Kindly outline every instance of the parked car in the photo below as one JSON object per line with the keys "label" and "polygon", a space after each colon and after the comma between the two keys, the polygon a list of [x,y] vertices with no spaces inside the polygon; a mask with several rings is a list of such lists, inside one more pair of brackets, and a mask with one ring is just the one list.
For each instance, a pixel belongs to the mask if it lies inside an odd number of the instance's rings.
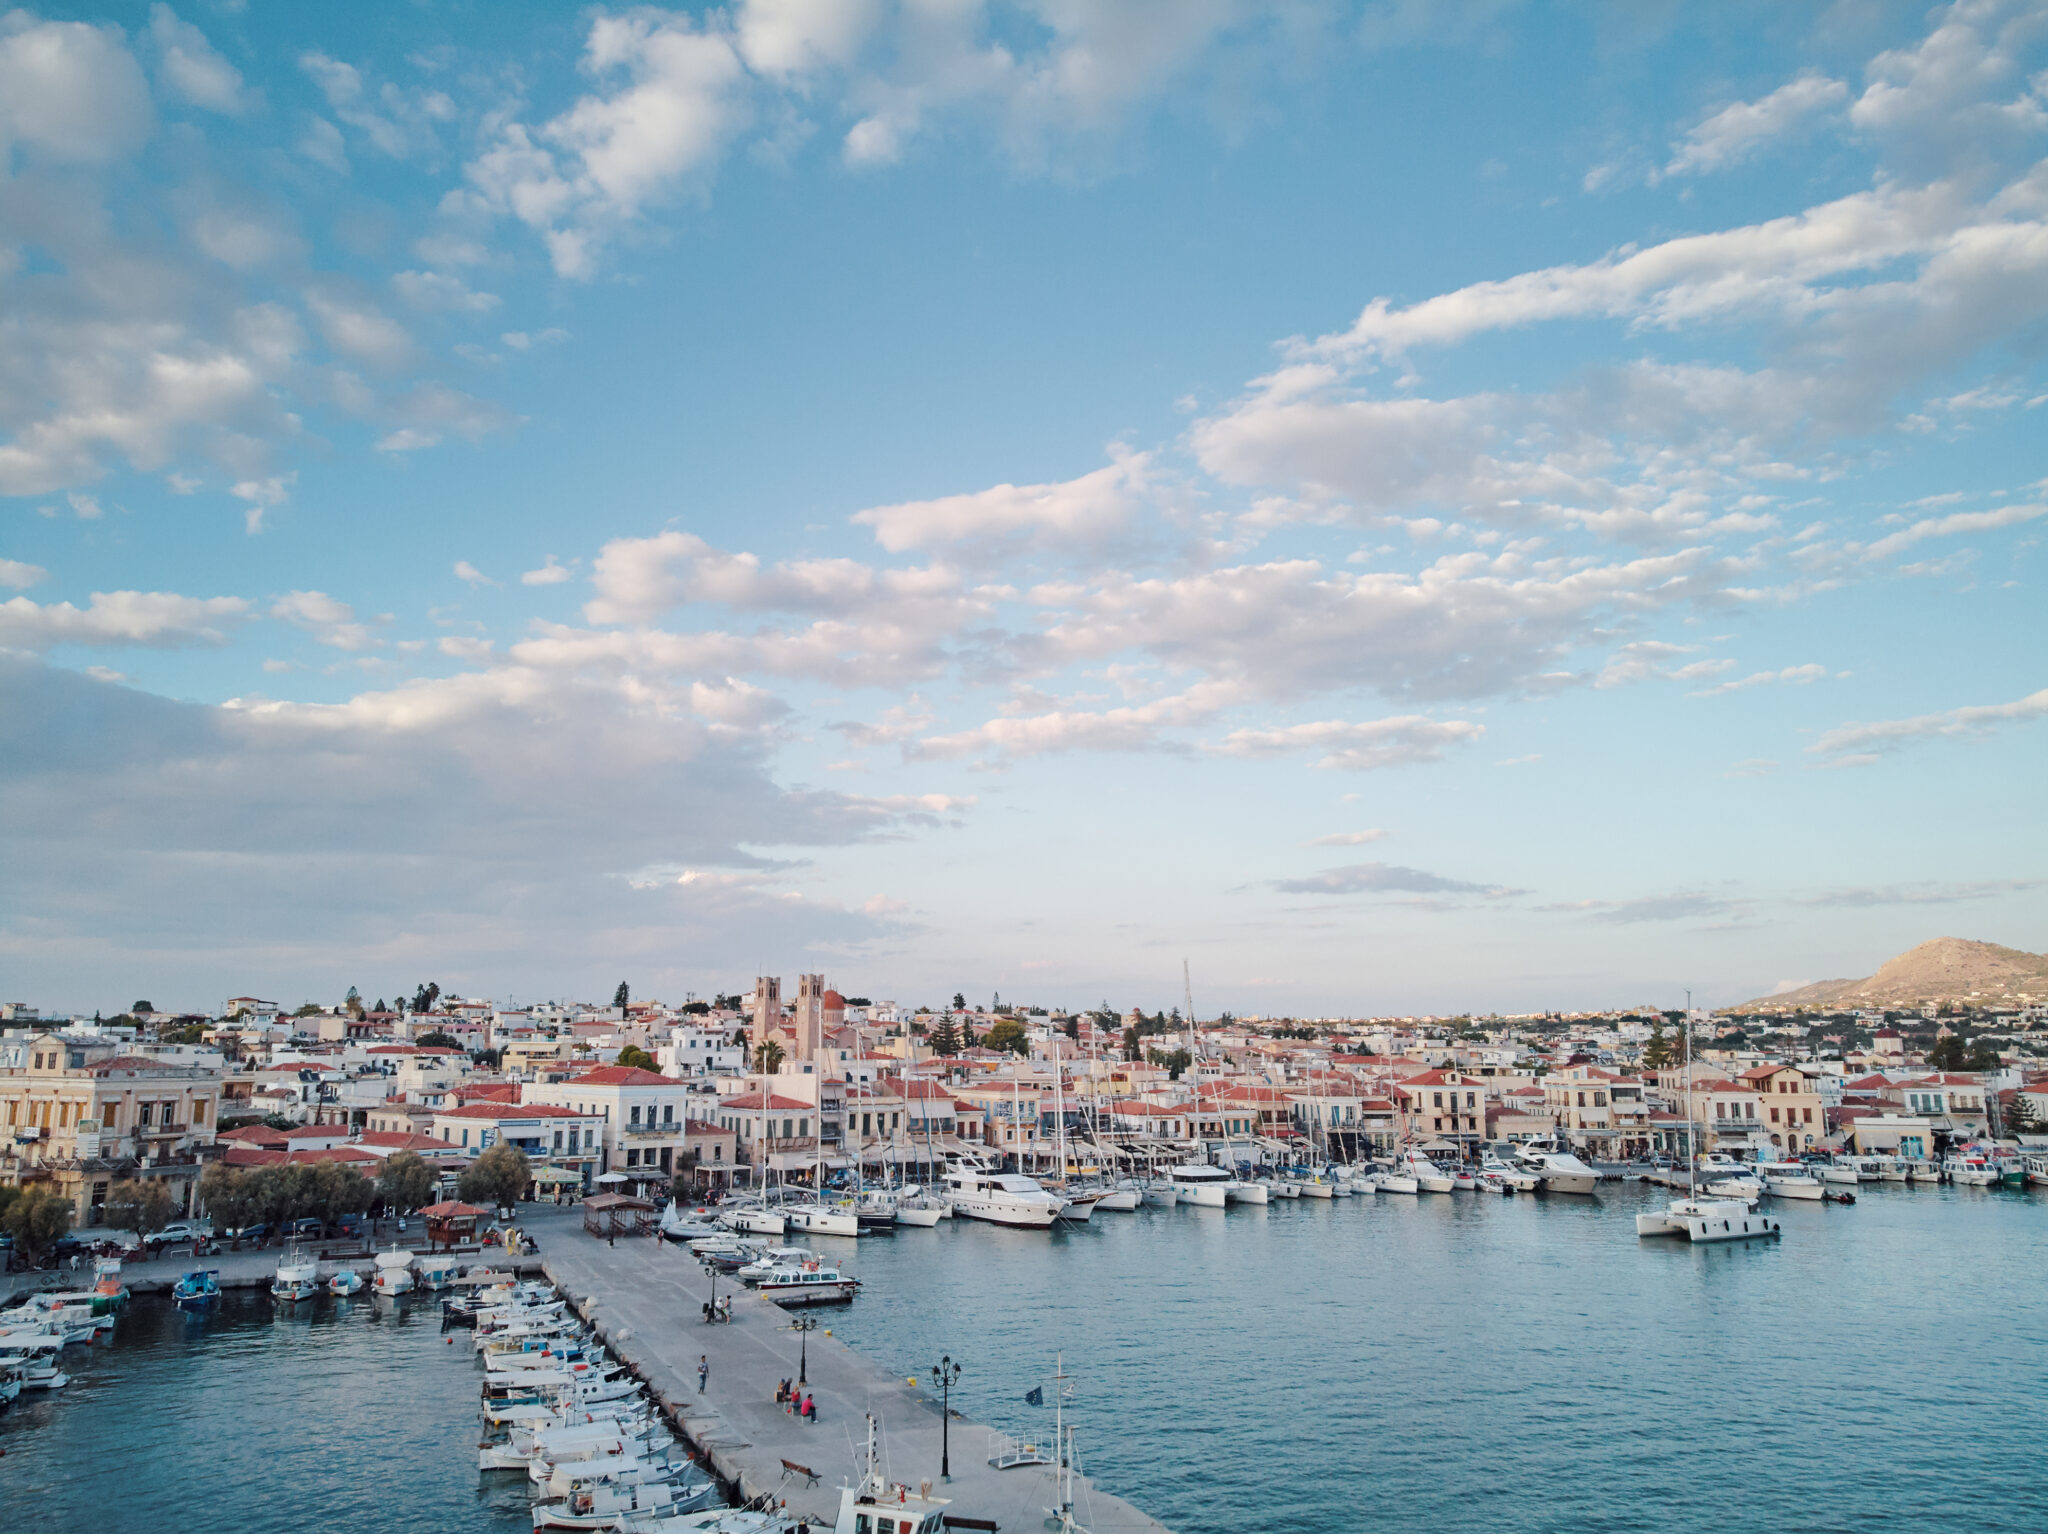
{"label": "parked car", "polygon": [[303,1217],[290,1223],[285,1232],[288,1237],[295,1239],[319,1239],[324,1233],[324,1222],[316,1217]]}
{"label": "parked car", "polygon": [[191,1242],[214,1234],[211,1219],[203,1219],[173,1221],[158,1231],[151,1233],[144,1238],[144,1244],[153,1247]]}
{"label": "parked car", "polygon": [[270,1235],[270,1228],[267,1223],[261,1222],[226,1233],[236,1242],[250,1242],[260,1245]]}

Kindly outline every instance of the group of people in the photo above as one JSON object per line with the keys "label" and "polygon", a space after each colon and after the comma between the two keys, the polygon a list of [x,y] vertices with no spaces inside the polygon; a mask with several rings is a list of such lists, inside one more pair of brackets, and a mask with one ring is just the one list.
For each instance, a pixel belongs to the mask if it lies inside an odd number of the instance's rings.
{"label": "group of people", "polygon": [[814,1395],[795,1385],[786,1378],[779,1381],[776,1394],[776,1403],[786,1411],[796,1416],[807,1424],[815,1423],[816,1411]]}

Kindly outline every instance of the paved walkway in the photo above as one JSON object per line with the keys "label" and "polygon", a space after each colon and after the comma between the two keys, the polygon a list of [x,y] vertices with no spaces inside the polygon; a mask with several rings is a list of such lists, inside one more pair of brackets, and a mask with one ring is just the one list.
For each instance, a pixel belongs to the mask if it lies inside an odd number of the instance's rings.
{"label": "paved walkway", "polygon": [[[611,1248],[569,1220],[529,1219],[523,1222],[539,1243],[546,1275],[582,1308],[617,1356],[634,1367],[676,1419],[689,1441],[750,1498],[768,1493],[829,1526],[837,1514],[839,1487],[855,1477],[854,1448],[864,1440],[866,1412],[878,1417],[888,1479],[914,1487],[930,1478],[935,1496],[951,1496],[949,1515],[993,1521],[1009,1534],[1039,1527],[1058,1499],[1050,1467],[1025,1467],[998,1472],[986,1464],[988,1429],[955,1416],[950,1430],[952,1485],[938,1485],[942,1429],[936,1399],[876,1366],[827,1334],[835,1307],[815,1307],[818,1329],[808,1335],[806,1373],[818,1407],[817,1422],[807,1427],[774,1404],[776,1383],[799,1373],[800,1340],[782,1309],[721,1278],[718,1292],[735,1295],[731,1325],[706,1325],[700,1318],[712,1281],[686,1249],[649,1238],[621,1239]],[[1076,1517],[1095,1534],[1168,1534],[1158,1521],[1077,1476]],[[698,1356],[710,1358],[709,1387],[698,1394]],[[869,1291],[855,1305],[888,1304],[890,1297]],[[815,1480],[784,1470],[785,1460],[815,1473]]]}

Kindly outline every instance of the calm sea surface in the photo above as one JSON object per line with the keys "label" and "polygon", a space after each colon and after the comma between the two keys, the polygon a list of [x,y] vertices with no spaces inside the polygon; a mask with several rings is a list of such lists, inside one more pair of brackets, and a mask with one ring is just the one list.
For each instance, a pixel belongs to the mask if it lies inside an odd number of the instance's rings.
{"label": "calm sea surface", "polygon": [[[1052,1413],[1022,1403],[1064,1349],[1083,1468],[1184,1534],[1327,1530],[1506,1531],[2028,1531],[2048,1529],[2048,1195],[1866,1185],[1855,1208],[1785,1206],[1782,1243],[1710,1248],[1637,1240],[1630,1215],[1659,1191],[1608,1183],[1595,1201],[1458,1195],[1099,1215],[1090,1228],[1050,1237],[963,1222],[855,1244],[824,1240],[870,1283],[853,1309],[820,1320],[899,1375],[949,1353],[967,1365],[955,1402],[972,1417],[1022,1434],[1049,1435]],[[138,1300],[110,1344],[68,1351],[75,1385],[0,1417],[0,1526],[118,1531],[512,1531],[528,1527],[520,1488],[483,1489],[474,1468],[476,1373],[465,1349],[444,1346],[434,1314],[319,1299],[311,1315],[286,1320],[253,1291],[201,1319]],[[979,1453],[981,1430],[961,1429],[954,1453]],[[1007,1534],[1036,1527],[1036,1509],[1004,1522]]]}

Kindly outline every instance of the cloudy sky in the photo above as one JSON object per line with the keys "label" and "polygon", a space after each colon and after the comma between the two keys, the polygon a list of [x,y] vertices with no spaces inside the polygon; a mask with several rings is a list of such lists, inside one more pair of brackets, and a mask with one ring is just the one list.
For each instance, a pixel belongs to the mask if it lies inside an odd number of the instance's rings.
{"label": "cloudy sky", "polygon": [[811,968],[872,997],[1170,1005],[1190,960],[1199,1010],[1323,1013],[1726,1001],[1875,964],[1941,933],[2048,948],[2048,365],[2048,4],[1628,4],[759,0],[672,11],[485,3],[347,8],[182,2],[0,15],[0,998],[70,1008],[386,994],[424,982],[500,997],[702,993]]}

